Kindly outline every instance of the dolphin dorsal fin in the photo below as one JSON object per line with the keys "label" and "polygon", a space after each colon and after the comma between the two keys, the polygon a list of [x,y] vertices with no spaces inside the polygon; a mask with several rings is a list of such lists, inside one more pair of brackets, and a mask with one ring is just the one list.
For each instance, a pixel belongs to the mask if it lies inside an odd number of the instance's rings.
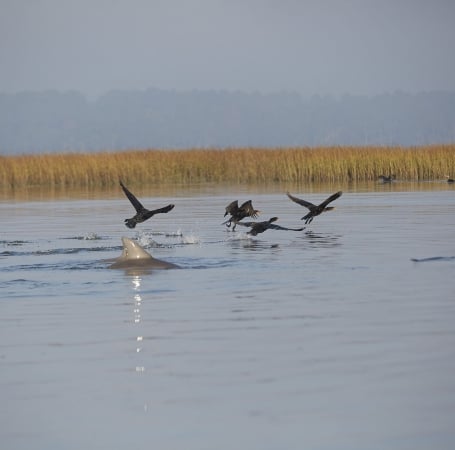
{"label": "dolphin dorsal fin", "polygon": [[149,259],[153,259],[153,256],[149,253],[135,241],[132,240],[126,237],[122,237],[123,251],[121,257],[126,260]]}

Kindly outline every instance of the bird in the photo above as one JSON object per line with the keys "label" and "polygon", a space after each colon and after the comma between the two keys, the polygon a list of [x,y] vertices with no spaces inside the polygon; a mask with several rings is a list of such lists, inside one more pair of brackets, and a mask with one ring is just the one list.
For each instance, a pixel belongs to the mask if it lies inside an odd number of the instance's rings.
{"label": "bird", "polygon": [[124,219],[125,225],[129,228],[134,228],[139,223],[141,223],[150,218],[154,215],[160,213],[167,213],[173,209],[175,205],[174,204],[170,204],[164,207],[153,210],[149,210],[144,207],[141,203],[127,188],[120,179],[120,184],[125,194],[132,204],[136,211],[136,215],[129,219]]}
{"label": "bird", "polygon": [[447,175],[446,174],[447,182],[448,183],[454,183],[455,181],[455,180],[451,178]]}
{"label": "bird", "polygon": [[334,207],[327,207],[327,205],[338,198],[342,195],[342,191],[339,191],[329,197],[320,204],[315,206],[314,204],[304,200],[296,197],[292,195],[288,192],[286,193],[289,198],[293,201],[309,209],[309,213],[300,219],[305,220],[305,224],[311,223],[314,217],[321,214],[323,212],[328,211],[334,209]]}
{"label": "bird", "polygon": [[222,223],[229,227],[233,224],[232,230],[234,231],[236,226],[239,221],[246,217],[258,218],[260,211],[255,209],[252,204],[252,199],[245,202],[239,207],[237,199],[226,206],[225,211],[224,217],[229,214],[232,216],[226,221]]}
{"label": "bird", "polygon": [[304,231],[305,227],[296,229],[292,228],[288,228],[277,225],[272,223],[278,220],[278,217],[271,217],[268,221],[258,222],[239,222],[238,224],[242,226],[249,227],[252,229],[246,233],[255,236],[260,233],[262,233],[269,229],[281,230],[294,231]]}
{"label": "bird", "polygon": [[396,178],[395,174],[391,174],[393,175],[387,176],[382,175],[378,176],[378,179],[382,181],[384,183],[391,183],[392,181],[396,179]]}

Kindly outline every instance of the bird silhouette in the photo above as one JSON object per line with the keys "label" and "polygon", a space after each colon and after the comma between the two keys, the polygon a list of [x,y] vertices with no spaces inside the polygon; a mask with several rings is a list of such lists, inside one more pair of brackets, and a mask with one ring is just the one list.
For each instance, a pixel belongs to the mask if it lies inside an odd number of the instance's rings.
{"label": "bird silhouette", "polygon": [[129,219],[124,219],[125,225],[129,228],[135,228],[136,224],[144,222],[156,214],[163,213],[167,213],[173,209],[175,205],[171,204],[164,207],[153,210],[149,210],[144,207],[141,203],[126,187],[120,179],[120,184],[125,194],[132,204],[136,211],[136,215]]}
{"label": "bird silhouette", "polygon": [[455,180],[451,178],[447,175],[446,174],[447,182],[448,183],[454,183],[455,181]]}
{"label": "bird silhouette", "polygon": [[250,200],[246,201],[239,207],[237,199],[226,206],[224,216],[229,214],[232,216],[226,221],[222,223],[229,227],[233,224],[232,230],[234,231],[236,226],[242,218],[248,217],[257,218],[260,211],[253,208],[252,201]]}
{"label": "bird silhouette", "polygon": [[278,220],[278,217],[271,217],[268,221],[258,222],[239,222],[238,224],[242,226],[249,227],[252,229],[246,233],[255,236],[260,233],[262,233],[269,229],[279,230],[296,231],[302,231],[306,228],[296,228],[298,229],[283,227],[272,223]]}
{"label": "bird silhouette", "polygon": [[311,223],[315,216],[319,215],[323,212],[328,211],[334,209],[334,207],[327,207],[327,205],[338,198],[342,195],[342,191],[339,191],[329,197],[320,204],[316,205],[312,203],[302,199],[296,197],[287,192],[287,196],[293,201],[309,209],[309,213],[300,219],[305,220],[305,224]]}
{"label": "bird silhouette", "polygon": [[390,183],[396,179],[396,178],[395,174],[393,174],[389,176],[382,175],[378,176],[378,179],[382,181],[382,183]]}

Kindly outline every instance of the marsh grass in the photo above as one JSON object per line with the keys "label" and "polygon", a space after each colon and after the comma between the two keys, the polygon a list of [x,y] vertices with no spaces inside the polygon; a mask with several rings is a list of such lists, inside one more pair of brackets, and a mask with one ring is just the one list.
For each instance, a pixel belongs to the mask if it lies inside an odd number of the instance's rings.
{"label": "marsh grass", "polygon": [[44,187],[109,187],[117,184],[120,178],[127,184],[144,184],[149,185],[166,184],[229,183],[236,184],[289,182],[298,183],[357,182],[376,180],[379,175],[395,174],[398,179],[415,181],[444,179],[445,175],[455,176],[455,144],[418,147],[337,147],[311,148],[279,148],[265,149],[257,148],[162,150],[134,150],[118,152],[72,153],[8,156],[0,157],[0,184],[3,188]]}

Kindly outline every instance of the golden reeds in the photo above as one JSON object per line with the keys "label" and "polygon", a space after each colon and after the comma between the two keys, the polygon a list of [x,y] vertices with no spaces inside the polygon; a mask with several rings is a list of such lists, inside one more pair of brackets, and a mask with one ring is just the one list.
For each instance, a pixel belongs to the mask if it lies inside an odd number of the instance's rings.
{"label": "golden reeds", "polygon": [[116,152],[43,154],[0,157],[0,185],[4,188],[17,188],[37,186],[86,187],[102,187],[116,185],[120,177],[126,184],[190,184],[212,182],[244,184],[255,183],[290,182],[296,183],[321,182],[356,182],[374,180],[381,174],[396,174],[397,178],[404,180],[421,180],[444,179],[445,175],[455,176],[455,144],[417,147],[365,147],[281,148],[264,149],[258,148],[167,150],[136,150]]}

